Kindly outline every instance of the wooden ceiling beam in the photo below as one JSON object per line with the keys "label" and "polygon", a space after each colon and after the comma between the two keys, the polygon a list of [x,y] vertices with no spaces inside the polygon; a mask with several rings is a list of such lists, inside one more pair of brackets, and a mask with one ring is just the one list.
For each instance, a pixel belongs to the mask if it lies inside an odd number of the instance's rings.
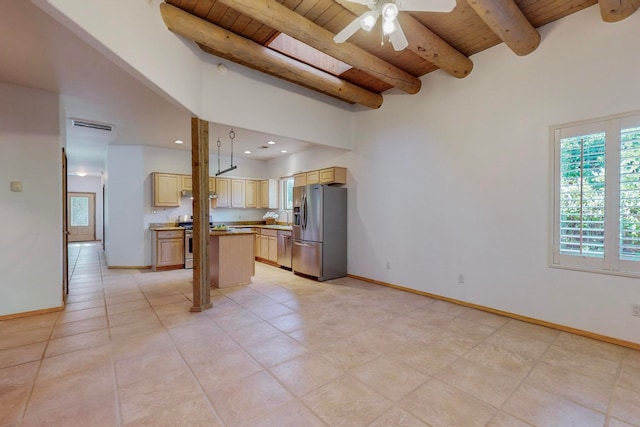
{"label": "wooden ceiling beam", "polygon": [[541,39],[540,35],[527,19],[514,1],[515,0],[467,0],[468,3],[478,15],[501,40],[518,55],[522,56],[532,53],[538,46]]}
{"label": "wooden ceiling beam", "polygon": [[364,89],[288,57],[188,13],[176,7],[165,3],[160,3],[161,14],[167,28],[174,33],[185,37],[217,53],[222,57],[271,75],[314,90],[350,103],[360,104],[370,108],[379,108],[382,104],[382,96]]}
{"label": "wooden ceiling beam", "polygon": [[[407,13],[400,13],[398,18],[401,26],[407,38],[409,44],[407,48],[424,59],[435,65],[439,68],[457,78],[463,78],[470,74],[473,68],[473,64],[471,60],[433,32]],[[357,16],[361,15],[369,9],[358,4],[345,0],[334,0],[338,3]]]}
{"label": "wooden ceiling beam", "polygon": [[606,22],[616,22],[624,19],[633,14],[636,10],[640,9],[640,0],[598,0],[602,19]]}
{"label": "wooden ceiling beam", "polygon": [[328,55],[361,70],[382,81],[407,93],[412,94],[419,92],[422,83],[419,79],[372,54],[350,43],[336,44],[333,40],[334,34],[274,0],[217,0],[217,1],[278,31],[286,34]]}

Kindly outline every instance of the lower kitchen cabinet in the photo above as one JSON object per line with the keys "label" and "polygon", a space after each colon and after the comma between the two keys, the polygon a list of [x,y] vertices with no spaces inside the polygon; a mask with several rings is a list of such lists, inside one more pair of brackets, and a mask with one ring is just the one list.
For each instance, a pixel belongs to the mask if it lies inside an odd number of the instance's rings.
{"label": "lower kitchen cabinet", "polygon": [[257,228],[252,231],[256,232],[255,237],[254,254],[256,258],[260,258],[261,254],[261,239],[260,230],[261,229]]}
{"label": "lower kitchen cabinet", "polygon": [[163,269],[184,268],[184,230],[153,230],[152,253],[152,270]]}
{"label": "lower kitchen cabinet", "polygon": [[277,263],[277,230],[262,229],[260,236],[260,253],[259,257],[272,262]]}

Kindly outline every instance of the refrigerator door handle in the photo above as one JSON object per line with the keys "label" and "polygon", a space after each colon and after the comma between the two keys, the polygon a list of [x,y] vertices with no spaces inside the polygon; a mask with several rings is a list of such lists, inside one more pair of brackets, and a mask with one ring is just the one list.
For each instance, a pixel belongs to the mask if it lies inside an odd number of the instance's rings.
{"label": "refrigerator door handle", "polygon": [[302,223],[303,228],[306,228],[307,226],[307,207],[308,209],[307,202],[307,195],[305,194],[303,194],[303,199],[302,204],[303,204],[302,208],[303,220],[303,225]]}

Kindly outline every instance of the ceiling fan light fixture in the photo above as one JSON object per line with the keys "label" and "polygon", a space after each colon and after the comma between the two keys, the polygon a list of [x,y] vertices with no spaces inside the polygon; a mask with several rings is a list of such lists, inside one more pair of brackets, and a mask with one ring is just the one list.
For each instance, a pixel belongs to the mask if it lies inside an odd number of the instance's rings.
{"label": "ceiling fan light fixture", "polygon": [[373,29],[377,20],[377,16],[371,11],[370,11],[363,14],[360,19],[360,25],[363,30],[369,32]]}
{"label": "ceiling fan light fixture", "polygon": [[381,13],[385,21],[393,21],[397,18],[399,11],[397,5],[393,3],[386,3],[382,6]]}
{"label": "ceiling fan light fixture", "polygon": [[397,29],[395,22],[396,21],[390,21],[386,20],[383,22],[382,29],[383,27],[383,32],[385,35],[389,35],[395,32]]}

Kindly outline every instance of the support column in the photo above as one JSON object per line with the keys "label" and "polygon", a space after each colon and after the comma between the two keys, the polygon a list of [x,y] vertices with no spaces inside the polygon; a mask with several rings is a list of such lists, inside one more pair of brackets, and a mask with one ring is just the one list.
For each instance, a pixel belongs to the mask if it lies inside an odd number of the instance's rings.
{"label": "support column", "polygon": [[191,121],[192,137],[192,169],[193,201],[193,259],[194,263],[193,274],[193,305],[189,311],[193,312],[200,312],[212,307],[210,296],[209,242],[209,161],[209,139],[208,122],[193,116]]}

